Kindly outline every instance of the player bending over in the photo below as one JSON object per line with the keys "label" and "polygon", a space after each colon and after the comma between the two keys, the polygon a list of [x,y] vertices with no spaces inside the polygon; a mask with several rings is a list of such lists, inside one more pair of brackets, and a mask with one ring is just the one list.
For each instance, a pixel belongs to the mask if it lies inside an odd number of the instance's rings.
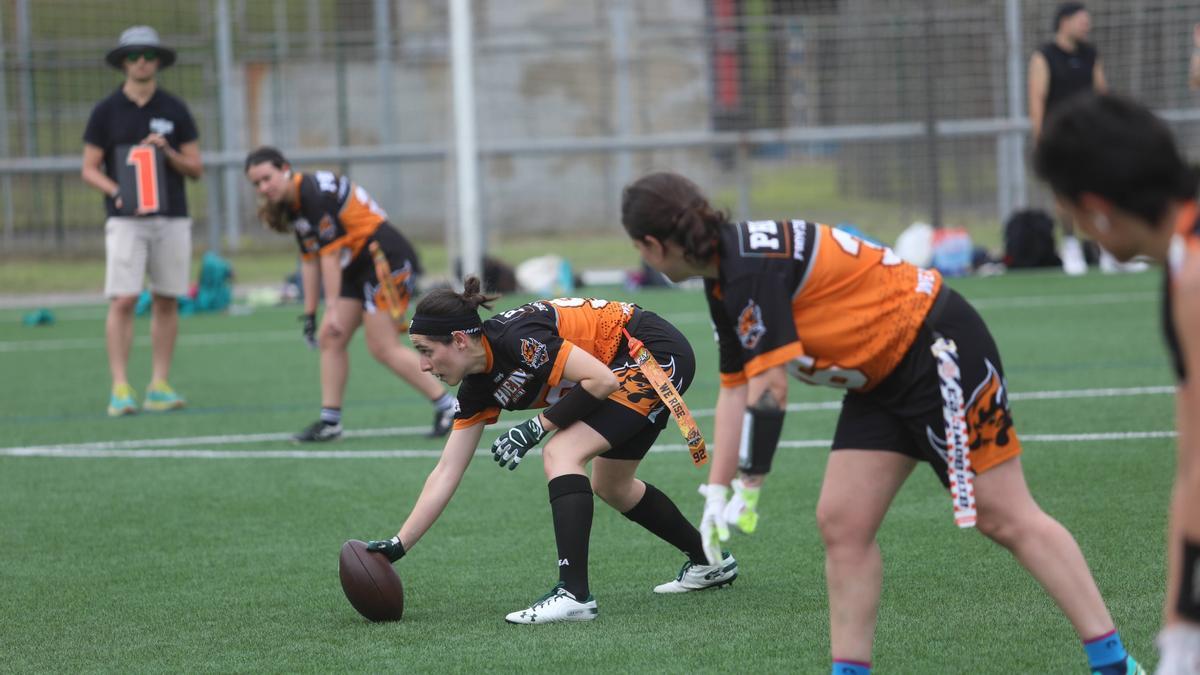
{"label": "player bending over", "polygon": [[[360,325],[365,325],[367,348],[373,357],[430,400],[435,411],[431,437],[443,436],[448,433],[454,410],[454,400],[436,380],[420,370],[417,355],[396,340],[397,320],[403,318],[420,269],[416,253],[407,239],[387,221],[387,216],[366,191],[345,177],[324,170],[311,173],[294,172],[285,157],[275,148],[261,146],[246,157],[245,174],[263,200],[259,216],[272,229],[281,233],[293,232],[301,252],[301,272],[304,300],[303,335],[310,348],[320,348],[321,409],[319,419],[294,436],[299,443],[335,440],[342,435],[342,404],[349,371],[348,343]],[[381,252],[391,279],[381,280],[369,247],[373,246]],[[316,320],[319,286],[323,286],[326,310],[319,332]],[[389,295],[399,307],[390,307]]]}
{"label": "player bending over", "polygon": [[752,473],[765,473],[780,435],[789,374],[800,380],[846,390],[817,507],[817,521],[825,547],[834,674],[868,674],[882,583],[882,557],[875,535],[892,500],[918,462],[927,462],[951,493],[955,519],[961,527],[973,526],[1010,551],[1052,597],[1080,635],[1093,671],[1106,675],[1142,672],[1127,654],[1073,535],[1039,508],[1027,489],[1019,457],[1022,448],[1013,428],[999,353],[984,322],[962,297],[943,285],[939,274],[904,263],[891,251],[824,225],[798,220],[731,223],[726,215],[713,209],[694,183],[674,173],[645,175],[623,191],[622,222],[645,262],[674,281],[702,276],[717,336],[722,387],[718,400],[714,463],[737,446],[739,417],[745,420],[740,433]]}
{"label": "player bending over", "polygon": [[[739,572],[735,559],[726,551],[710,565],[697,531],[663,492],[634,476],[639,464],[671,416],[628,354],[628,335],[641,339],[679,391],[685,391],[694,375],[695,358],[690,345],[676,328],[657,315],[627,303],[575,298],[535,301],[481,321],[477,310],[496,298],[481,295],[479,279],[470,277],[462,294],[444,288],[431,292],[418,305],[410,327],[410,338],[421,357],[421,367],[458,389],[459,410],[440,459],[395,538],[368,542],[368,550],[382,552],[395,562],[419,541],[447,506],[469,464],[486,425],[496,422],[501,410],[546,409],[498,438],[491,447],[499,467],[517,468],[528,451],[553,431],[542,452],[556,541],[559,584],[529,607],[506,615],[506,622],[524,624],[593,620],[598,612],[588,581],[588,554],[594,495],[688,556],[676,578],[654,588],[656,593],[676,593],[718,587],[732,582]],[[591,461],[591,480],[585,471]]]}
{"label": "player bending over", "polygon": [[1165,266],[1163,326],[1177,378],[1178,457],[1173,496],[1170,507],[1168,550],[1168,587],[1164,606],[1165,626],[1158,639],[1161,656],[1156,672],[1161,675],[1194,675],[1200,672],[1200,377],[1200,242],[1200,213],[1196,199],[1200,173],[1185,161],[1167,125],[1140,104],[1112,95],[1081,97],[1051,117],[1036,149],[1034,161],[1038,174],[1050,184],[1062,208],[1071,214],[1080,228],[1119,260],[1127,261],[1143,254]]}

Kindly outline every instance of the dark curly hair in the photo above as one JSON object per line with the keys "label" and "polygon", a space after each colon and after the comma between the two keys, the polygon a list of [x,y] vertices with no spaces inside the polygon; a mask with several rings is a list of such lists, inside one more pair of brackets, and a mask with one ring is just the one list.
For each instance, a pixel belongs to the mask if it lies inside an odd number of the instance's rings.
{"label": "dark curly hair", "polygon": [[622,195],[621,212],[622,223],[629,236],[637,240],[652,236],[663,242],[674,241],[682,247],[686,257],[696,263],[705,264],[718,252],[719,232],[729,221],[728,213],[714,208],[696,185],[684,176],[667,171],[646,175],[625,188]]}

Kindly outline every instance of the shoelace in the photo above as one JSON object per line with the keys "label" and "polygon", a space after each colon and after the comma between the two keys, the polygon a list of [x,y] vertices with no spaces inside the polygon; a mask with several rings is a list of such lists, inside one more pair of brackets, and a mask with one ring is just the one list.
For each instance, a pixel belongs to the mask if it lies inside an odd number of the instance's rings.
{"label": "shoelace", "polygon": [[686,573],[695,563],[689,560],[684,563],[679,572],[677,576],[677,581],[681,581]]}
{"label": "shoelace", "polygon": [[560,595],[560,591],[565,593],[565,589],[560,586],[556,586],[554,589],[542,597],[532,605],[530,609],[537,609],[544,605],[548,605],[549,603]]}

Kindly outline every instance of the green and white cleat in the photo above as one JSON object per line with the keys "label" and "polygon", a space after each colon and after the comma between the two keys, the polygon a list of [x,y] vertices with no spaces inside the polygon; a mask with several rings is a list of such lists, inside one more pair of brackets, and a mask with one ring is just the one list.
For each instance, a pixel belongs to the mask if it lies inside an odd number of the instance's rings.
{"label": "green and white cleat", "polygon": [[161,412],[182,409],[186,404],[185,400],[165,382],[153,382],[148,386],[143,409],[151,412]]}
{"label": "green and white cleat", "polygon": [[138,409],[135,392],[131,386],[127,384],[113,386],[110,396],[110,402],[107,409],[108,416],[113,417],[118,417],[136,413]]}
{"label": "green and white cleat", "polygon": [[559,622],[568,622],[591,621],[598,617],[598,607],[593,595],[589,595],[582,603],[564,588],[561,582],[547,594],[534,603],[528,608],[507,614],[505,620],[510,624],[541,624]]}
{"label": "green and white cleat", "polygon": [[721,564],[715,565],[701,565],[688,561],[683,564],[675,580],[656,586],[653,592],[662,594],[673,593],[681,593],[716,588],[730,584],[738,577],[738,566],[737,562],[728,551],[723,551]]}
{"label": "green and white cleat", "polygon": [[752,534],[756,529],[758,520],[757,507],[761,491],[760,487],[746,487],[740,479],[735,479],[731,482],[732,494],[726,506],[724,514],[726,522],[746,534]]}

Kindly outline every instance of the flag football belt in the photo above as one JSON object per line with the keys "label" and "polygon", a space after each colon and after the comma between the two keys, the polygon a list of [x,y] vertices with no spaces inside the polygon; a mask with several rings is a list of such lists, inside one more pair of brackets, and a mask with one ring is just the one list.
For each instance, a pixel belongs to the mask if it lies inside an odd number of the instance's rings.
{"label": "flag football belt", "polygon": [[974,474],[971,468],[969,453],[969,434],[966,420],[964,395],[956,345],[954,341],[934,333],[935,340],[930,349],[937,363],[937,371],[943,405],[946,459],[955,524],[962,529],[976,526],[976,512],[973,480]]}
{"label": "flag football belt", "polygon": [[698,426],[680,394],[649,350],[641,341],[631,335],[626,327],[622,329],[627,341],[630,354],[657,394],[674,418],[687,444],[694,465],[698,467],[707,463],[708,459],[705,442]]}
{"label": "flag football belt", "polygon": [[368,246],[374,265],[380,289],[387,305],[387,310],[398,332],[406,332],[409,326],[403,319],[408,304],[409,296],[406,288],[402,293],[397,285],[397,280],[393,279],[391,268],[383,251],[376,241],[371,241]]}

